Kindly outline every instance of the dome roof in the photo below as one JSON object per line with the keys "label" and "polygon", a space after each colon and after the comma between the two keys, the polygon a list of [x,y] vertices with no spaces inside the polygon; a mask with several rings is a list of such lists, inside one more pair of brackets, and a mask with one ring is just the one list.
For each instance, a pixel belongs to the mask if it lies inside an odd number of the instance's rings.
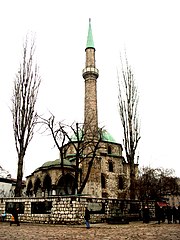
{"label": "dome roof", "polygon": [[[116,141],[115,140],[109,132],[105,130],[102,130],[102,141],[111,142],[116,143]],[[74,134],[71,138],[72,141],[77,141],[77,136],[75,135]],[[82,130],[80,130],[79,135],[79,139],[83,138],[82,137]]]}
{"label": "dome roof", "polygon": [[[61,162],[61,160],[59,159],[57,159],[53,161],[48,161],[43,164],[40,168],[47,168],[55,166],[53,167],[57,166],[60,166]],[[71,159],[64,159],[63,161],[63,165],[67,167],[72,167],[74,165]]]}
{"label": "dome roof", "polygon": [[[49,161],[45,162],[42,166],[37,169],[36,170],[36,171],[40,169],[41,168],[57,167],[61,165],[61,160],[59,159],[57,159],[53,161]],[[105,130],[103,130],[102,133],[102,141],[114,143],[116,143],[115,139],[114,139],[110,133]],[[75,165],[74,162],[75,158],[73,157],[76,157],[72,154],[71,158],[68,158],[64,159],[63,161],[63,165],[66,167],[70,167],[70,168],[74,166]],[[74,134],[71,138],[72,141],[77,141],[77,138]],[[79,134],[80,135],[80,139],[81,139],[82,133],[82,131],[80,131]],[[70,155],[68,156],[70,157]]]}
{"label": "dome roof", "polygon": [[113,142],[115,143],[116,141],[115,140],[110,133],[105,130],[103,130],[102,135],[102,141]]}

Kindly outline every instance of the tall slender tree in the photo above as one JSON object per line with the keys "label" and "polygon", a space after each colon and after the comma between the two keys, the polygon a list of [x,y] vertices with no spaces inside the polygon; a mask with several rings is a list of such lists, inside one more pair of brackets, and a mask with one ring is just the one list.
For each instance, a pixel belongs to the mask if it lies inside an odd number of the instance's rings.
{"label": "tall slender tree", "polygon": [[37,64],[33,64],[33,59],[35,48],[35,41],[33,40],[28,48],[28,40],[27,37],[23,45],[23,58],[19,68],[18,72],[15,77],[14,84],[13,94],[12,99],[12,106],[11,110],[13,119],[13,128],[14,132],[15,144],[18,156],[17,180],[16,185],[15,192],[15,196],[17,197],[21,196],[22,190],[23,167],[24,157],[28,146],[33,137],[34,132],[34,128],[37,120],[37,115],[35,110],[35,106],[37,98],[39,88],[41,80],[39,74],[39,70]]}
{"label": "tall slender tree", "polygon": [[135,156],[137,148],[138,143],[140,139],[140,133],[139,118],[137,110],[138,106],[138,101],[139,99],[137,87],[132,69],[128,62],[126,54],[125,55],[125,60],[123,61],[121,56],[121,78],[119,72],[118,73],[119,99],[119,111],[122,125],[123,129],[123,133],[124,137],[123,142],[124,147],[127,161],[130,165],[130,198],[133,199],[135,198],[135,188],[134,190],[135,184]]}

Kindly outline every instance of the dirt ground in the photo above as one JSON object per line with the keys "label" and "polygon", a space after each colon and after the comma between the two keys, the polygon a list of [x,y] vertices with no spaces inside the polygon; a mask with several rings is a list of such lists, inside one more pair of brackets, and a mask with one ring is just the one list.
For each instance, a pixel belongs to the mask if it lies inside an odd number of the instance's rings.
{"label": "dirt ground", "polygon": [[35,240],[52,240],[63,239],[61,240],[69,239],[92,240],[106,240],[110,239],[112,240],[116,239],[125,240],[151,240],[180,240],[180,224],[169,224],[165,223],[161,224],[157,224],[156,222],[152,222],[148,224],[145,224],[141,222],[132,222],[128,224],[116,225],[112,225],[104,223],[100,224],[91,224],[91,228],[87,229],[82,225],[74,226],[35,224],[22,223],[18,226],[14,225],[10,226],[8,222],[0,222],[0,240]]}

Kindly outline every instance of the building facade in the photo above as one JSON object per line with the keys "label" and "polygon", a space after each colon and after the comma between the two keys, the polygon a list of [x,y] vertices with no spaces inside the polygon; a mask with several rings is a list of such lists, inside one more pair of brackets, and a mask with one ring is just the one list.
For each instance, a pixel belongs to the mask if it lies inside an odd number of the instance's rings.
{"label": "building facade", "polygon": [[[16,184],[16,179],[12,178],[10,173],[4,169],[0,166],[0,198],[9,197],[13,197],[15,196],[14,192]],[[22,196],[25,196],[26,194],[26,188],[25,181],[22,181]]]}
{"label": "building facade", "polygon": [[[78,170],[80,173],[78,179],[78,183],[82,182],[87,176],[90,164],[92,164],[87,182],[81,193],[82,194],[100,198],[104,197],[107,198],[114,198],[116,199],[129,197],[130,173],[130,166],[125,160],[122,154],[122,145],[116,142],[110,134],[106,130],[102,130],[99,134],[98,119],[97,90],[97,80],[99,75],[99,71],[96,67],[95,50],[91,26],[91,21],[89,21],[89,25],[87,41],[85,52],[86,56],[86,60],[85,67],[82,72],[85,84],[84,115],[84,126],[82,130],[84,134],[80,144],[84,146],[87,144],[87,147],[83,151],[83,156],[79,155],[79,160]],[[63,170],[62,167],[62,159],[57,159],[54,161],[47,162],[33,172],[31,175],[27,176],[27,182],[26,184],[28,196],[39,196],[59,195],[74,194],[73,190],[75,178],[77,162],[77,153],[76,144],[78,144],[77,137],[64,146],[66,149],[63,159]],[[94,155],[93,159],[86,156],[90,156],[90,148],[95,147],[92,143],[98,143],[98,147]],[[138,165],[135,165],[136,174],[138,169]]]}

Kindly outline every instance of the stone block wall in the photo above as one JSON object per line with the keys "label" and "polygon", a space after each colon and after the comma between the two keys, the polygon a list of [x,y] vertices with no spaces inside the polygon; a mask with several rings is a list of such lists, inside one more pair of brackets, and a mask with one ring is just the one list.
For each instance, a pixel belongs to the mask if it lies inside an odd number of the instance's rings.
{"label": "stone block wall", "polygon": [[[13,204],[23,203],[24,207],[24,212],[23,214],[19,214],[20,221],[23,222],[46,223],[67,224],[84,224],[84,215],[85,207],[87,206],[88,208],[89,203],[101,203],[101,201],[95,198],[94,199],[82,197],[49,197],[45,198],[43,197],[41,198],[1,198],[0,201],[0,214],[2,214],[6,209],[6,203],[15,203]],[[52,202],[52,207],[50,212],[44,213],[32,213],[32,203],[36,203],[45,202]],[[91,221],[93,222],[97,222],[101,221],[101,218],[105,218],[105,213],[103,214],[91,214]],[[7,213],[6,221],[10,221],[11,217],[11,213]]]}
{"label": "stone block wall", "polygon": [[[44,198],[46,197],[38,198],[0,198],[0,214],[4,213],[6,209],[6,205],[9,203],[19,204],[21,203],[24,207],[23,213],[19,214],[20,223],[21,222],[46,223],[49,224],[84,224],[84,212],[86,206],[90,211],[91,219],[91,223],[95,223],[104,221],[115,214],[127,214],[125,215],[131,214],[130,208],[131,204],[130,200],[124,200],[106,199],[100,198],[82,197],[72,196],[70,197],[50,197]],[[41,208],[38,213],[33,213],[32,209],[32,205],[35,204],[48,203],[48,202],[52,203],[52,207],[46,212],[41,212]],[[7,212],[6,222],[11,220],[11,214]],[[132,203],[139,207],[142,206],[142,202],[135,201],[137,202]]]}

